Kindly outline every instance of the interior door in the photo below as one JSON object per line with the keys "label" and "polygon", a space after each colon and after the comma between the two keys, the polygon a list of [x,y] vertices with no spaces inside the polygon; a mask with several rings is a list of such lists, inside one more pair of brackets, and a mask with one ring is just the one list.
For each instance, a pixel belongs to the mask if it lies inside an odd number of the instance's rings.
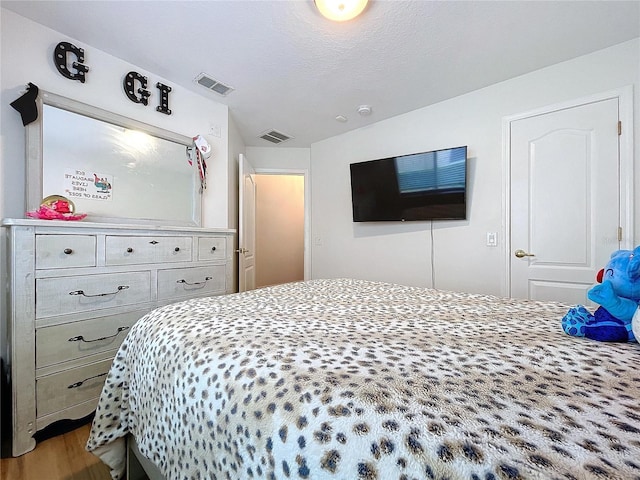
{"label": "interior door", "polygon": [[608,260],[612,251],[620,248],[619,228],[621,224],[619,171],[620,167],[618,123],[619,113],[618,98],[610,98],[516,120],[510,123],[511,200],[510,277],[510,291],[512,297],[540,300],[554,300],[574,304],[588,304],[586,293],[595,282],[596,273]]}
{"label": "interior door", "polygon": [[256,235],[255,225],[256,193],[255,170],[243,154],[239,155],[239,207],[238,250],[239,292],[255,289],[255,269],[256,259],[255,255]]}

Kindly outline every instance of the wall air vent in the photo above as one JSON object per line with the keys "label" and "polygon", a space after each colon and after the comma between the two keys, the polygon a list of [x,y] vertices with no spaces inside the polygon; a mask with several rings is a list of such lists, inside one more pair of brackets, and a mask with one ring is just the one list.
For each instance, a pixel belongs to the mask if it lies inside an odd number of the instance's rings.
{"label": "wall air vent", "polygon": [[272,130],[265,132],[258,137],[272,143],[277,144],[284,142],[294,137],[292,137],[275,130]]}
{"label": "wall air vent", "polygon": [[204,73],[200,73],[195,79],[195,82],[204,87],[220,95],[225,96],[235,89],[218,81],[214,79],[210,76]]}

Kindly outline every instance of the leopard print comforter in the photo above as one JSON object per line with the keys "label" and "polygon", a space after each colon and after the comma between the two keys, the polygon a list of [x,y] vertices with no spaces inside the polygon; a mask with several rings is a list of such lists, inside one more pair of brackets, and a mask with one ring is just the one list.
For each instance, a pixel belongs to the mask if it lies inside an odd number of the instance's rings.
{"label": "leopard print comforter", "polygon": [[468,480],[535,479],[640,479],[640,344],[605,344],[563,334],[560,321],[568,306],[339,278],[288,284],[237,294],[191,300],[160,308],[146,315],[132,328],[116,356],[99,401],[87,447],[111,466],[114,479],[122,475],[125,435],[133,433],[141,450],[168,479],[322,479],[361,480],[464,479]]}

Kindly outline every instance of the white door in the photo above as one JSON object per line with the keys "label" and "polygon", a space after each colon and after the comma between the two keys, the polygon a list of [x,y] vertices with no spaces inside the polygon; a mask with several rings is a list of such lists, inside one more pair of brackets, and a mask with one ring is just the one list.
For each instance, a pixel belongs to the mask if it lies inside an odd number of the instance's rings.
{"label": "white door", "polygon": [[618,98],[610,98],[516,120],[510,123],[511,215],[510,261],[511,297],[538,300],[554,300],[574,304],[589,304],[585,294],[595,282],[597,271],[603,267],[613,251],[620,248],[619,229],[621,224],[619,172],[620,168],[618,122],[619,116]]}
{"label": "white door", "polygon": [[239,247],[237,252],[239,257],[238,262],[239,291],[241,292],[255,289],[255,246],[256,242],[255,221],[256,197],[255,170],[242,153],[239,157],[239,214],[238,243]]}

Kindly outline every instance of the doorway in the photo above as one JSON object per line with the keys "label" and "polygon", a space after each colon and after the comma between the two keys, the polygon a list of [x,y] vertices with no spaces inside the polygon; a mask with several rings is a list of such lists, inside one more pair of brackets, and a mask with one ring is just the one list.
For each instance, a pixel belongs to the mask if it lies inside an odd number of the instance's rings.
{"label": "doorway", "polygon": [[571,304],[589,304],[586,293],[595,282],[596,273],[608,260],[611,253],[619,248],[631,248],[633,236],[631,216],[633,201],[632,178],[633,164],[631,100],[629,88],[528,113],[505,120],[506,170],[507,280],[508,293],[511,297],[559,301]]}
{"label": "doorway", "polygon": [[300,173],[272,173],[256,170],[255,180],[256,186],[256,208],[255,212],[256,234],[256,287],[260,287],[304,280],[305,276],[305,176]]}

